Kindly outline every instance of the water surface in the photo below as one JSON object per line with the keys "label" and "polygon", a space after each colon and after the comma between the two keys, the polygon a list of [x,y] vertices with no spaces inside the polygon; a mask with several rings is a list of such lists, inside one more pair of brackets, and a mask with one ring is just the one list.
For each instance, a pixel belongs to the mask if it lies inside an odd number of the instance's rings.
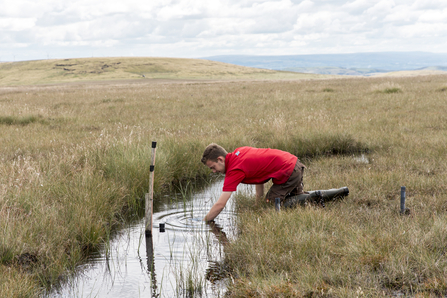
{"label": "water surface", "polygon": [[[227,240],[235,239],[236,231],[233,199],[230,199],[224,211],[216,218],[215,225],[209,225],[203,222],[203,218],[221,194],[223,180],[211,184],[198,192],[192,193],[187,187],[179,190],[177,194],[170,197],[162,204],[154,204],[154,216],[152,237],[146,237],[144,229],[144,219],[132,224],[117,233],[106,247],[89,262],[80,268],[80,274],[56,292],[52,293],[49,297],[121,297],[223,297],[226,289],[227,279],[209,278],[211,274],[224,258],[223,246]],[[238,191],[253,192],[250,186],[241,187]],[[165,223],[165,232],[160,232],[159,227],[160,223]]]}

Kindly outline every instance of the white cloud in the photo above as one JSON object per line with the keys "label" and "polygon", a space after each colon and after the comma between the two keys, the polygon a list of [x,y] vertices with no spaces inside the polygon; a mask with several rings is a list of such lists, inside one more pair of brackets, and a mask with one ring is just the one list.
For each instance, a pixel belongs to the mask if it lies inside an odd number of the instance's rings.
{"label": "white cloud", "polygon": [[382,0],[370,7],[365,11],[366,14],[375,18],[382,18],[386,16],[387,14],[392,13],[393,8],[396,6],[393,0]]}
{"label": "white cloud", "polygon": [[344,11],[345,11],[351,14],[361,14],[371,6],[371,1],[367,0],[357,0],[350,2],[348,1],[342,5],[341,10]]}
{"label": "white cloud", "polygon": [[[417,10],[424,10],[431,9],[435,10],[447,7],[447,2],[443,0],[417,0],[413,3],[412,7]],[[409,2],[405,2],[403,3],[407,3]]]}
{"label": "white cloud", "polygon": [[422,22],[437,23],[441,23],[446,24],[447,22],[447,8],[446,8],[442,10],[427,10],[421,13],[418,17],[418,21]]}
{"label": "white cloud", "polygon": [[447,38],[447,0],[281,0],[217,0],[213,1],[193,0],[119,0],[107,3],[97,0],[75,0],[63,2],[54,0],[43,0],[39,1],[19,0],[12,1],[0,0],[0,56],[4,61],[6,56],[12,57],[12,49],[21,48],[16,56],[43,58],[51,51],[53,56],[62,56],[66,53],[76,53],[80,56],[89,56],[93,50],[103,52],[113,56],[139,55],[185,57],[196,57],[223,54],[293,54],[402,50],[443,51]]}
{"label": "white cloud", "polygon": [[35,25],[36,20],[33,18],[22,18],[10,17],[8,18],[0,18],[0,30],[3,31],[20,31],[25,30],[31,28]]}

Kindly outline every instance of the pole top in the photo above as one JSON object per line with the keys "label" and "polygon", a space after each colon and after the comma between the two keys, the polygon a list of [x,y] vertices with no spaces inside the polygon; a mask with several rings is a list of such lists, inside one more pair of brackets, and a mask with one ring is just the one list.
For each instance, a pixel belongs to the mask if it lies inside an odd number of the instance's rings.
{"label": "pole top", "polygon": [[157,142],[155,141],[153,141],[152,144],[152,148],[156,148],[156,146]]}

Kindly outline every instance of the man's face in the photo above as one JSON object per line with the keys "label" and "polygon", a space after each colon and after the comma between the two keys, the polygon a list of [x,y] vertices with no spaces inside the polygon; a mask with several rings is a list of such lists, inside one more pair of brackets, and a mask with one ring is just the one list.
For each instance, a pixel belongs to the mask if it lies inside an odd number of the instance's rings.
{"label": "man's face", "polygon": [[206,166],[208,166],[213,172],[214,173],[220,173],[225,174],[225,161],[223,157],[218,157],[216,162],[209,160],[206,162]]}

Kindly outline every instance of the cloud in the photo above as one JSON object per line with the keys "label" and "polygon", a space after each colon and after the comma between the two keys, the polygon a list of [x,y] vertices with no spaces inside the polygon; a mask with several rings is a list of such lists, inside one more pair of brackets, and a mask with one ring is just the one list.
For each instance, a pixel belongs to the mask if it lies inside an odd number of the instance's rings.
{"label": "cloud", "polygon": [[63,2],[54,0],[29,1],[25,0],[3,1],[0,13],[0,57],[12,56],[12,49],[18,49],[16,56],[29,57],[37,52],[63,56],[68,52],[84,56],[90,55],[93,50],[116,56],[125,56],[129,54],[182,57],[196,57],[223,54],[293,54],[407,50],[432,51],[444,51],[447,35],[447,2],[443,0],[291,0],[218,0],[214,1],[192,0],[118,0],[106,4],[98,0],[76,0]]}
{"label": "cloud", "polygon": [[5,31],[22,31],[31,28],[35,25],[35,19],[31,18],[19,18],[9,17],[7,18],[1,18],[0,21],[0,28]]}

